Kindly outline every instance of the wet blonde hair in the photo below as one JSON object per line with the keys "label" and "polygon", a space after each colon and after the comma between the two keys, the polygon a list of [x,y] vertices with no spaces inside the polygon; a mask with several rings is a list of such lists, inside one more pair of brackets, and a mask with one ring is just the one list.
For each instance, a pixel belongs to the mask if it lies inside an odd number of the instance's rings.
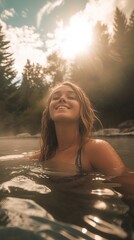
{"label": "wet blonde hair", "polygon": [[42,141],[41,154],[40,160],[46,160],[52,157],[56,150],[58,144],[55,130],[55,126],[53,121],[50,117],[49,110],[49,104],[50,104],[53,93],[58,87],[65,85],[70,87],[75,93],[77,97],[80,104],[80,113],[79,126],[79,130],[82,140],[86,137],[90,137],[91,135],[92,130],[95,117],[94,111],[93,109],[90,101],[82,89],[78,86],[71,82],[64,82],[60,84],[59,84],[52,89],[49,96],[46,107],[42,115],[41,130],[41,137]]}

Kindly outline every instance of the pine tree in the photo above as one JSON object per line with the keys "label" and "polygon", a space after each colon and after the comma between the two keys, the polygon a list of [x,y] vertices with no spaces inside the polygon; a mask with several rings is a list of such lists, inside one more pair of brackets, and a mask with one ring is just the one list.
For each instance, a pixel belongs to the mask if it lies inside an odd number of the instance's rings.
{"label": "pine tree", "polygon": [[113,47],[114,49],[120,57],[120,62],[116,65],[116,70],[112,72],[116,73],[116,79],[118,83],[119,81],[119,87],[116,89],[119,89],[118,94],[118,99],[117,104],[119,110],[122,106],[124,106],[123,111],[120,112],[121,115],[124,116],[124,108],[125,110],[125,114],[128,119],[134,118],[133,117],[133,85],[134,73],[133,58],[134,34],[133,36],[134,17],[134,13],[131,14],[129,21],[127,21],[125,14],[117,8],[116,9],[114,21],[114,39],[113,37],[114,42]]}
{"label": "pine tree", "polygon": [[121,10],[120,12],[119,8],[116,8],[114,20],[114,31],[113,42],[113,46],[116,53],[117,51],[117,55],[118,53],[122,59],[125,55],[127,50],[127,20],[125,15]]}
{"label": "pine tree", "polygon": [[12,96],[13,94],[16,90],[16,85],[15,81],[13,84],[13,80],[15,79],[16,75],[16,71],[15,71],[13,66],[14,64],[14,60],[12,54],[9,52],[10,42],[6,40],[5,34],[2,31],[2,26],[0,26],[0,101],[7,103]]}
{"label": "pine tree", "polygon": [[48,76],[52,86],[56,85],[58,83],[62,82],[64,80],[66,73],[66,60],[62,59],[58,54],[59,53],[55,52],[51,54],[48,57],[47,62],[48,60],[48,65],[46,71],[47,76]]}
{"label": "pine tree", "polygon": [[49,85],[46,80],[46,75],[45,68],[39,64],[32,64],[28,59],[24,67],[22,75],[22,80],[21,84],[19,88],[19,115],[17,119],[18,125],[18,131],[22,131],[20,130],[23,129],[23,131],[27,131],[33,134],[34,133],[38,132],[40,130],[41,118],[42,113],[45,106],[43,99],[45,97],[49,87]]}
{"label": "pine tree", "polygon": [[16,72],[14,69],[14,62],[13,55],[9,52],[10,42],[6,40],[6,37],[4,33],[3,32],[1,24],[0,26],[0,120],[1,118],[0,125],[0,134],[4,134],[8,131],[12,129],[14,124],[14,116],[16,109],[16,105],[18,97],[17,84],[17,82],[15,82]]}
{"label": "pine tree", "polygon": [[[134,10],[133,10],[130,16],[128,26],[128,31],[132,33],[133,35],[134,33]],[[133,40],[134,40],[134,39],[133,38]]]}
{"label": "pine tree", "polygon": [[108,54],[109,46],[109,35],[107,25],[103,24],[102,23],[98,21],[94,28],[94,35],[95,43],[96,55],[101,57],[101,59],[105,58]]}
{"label": "pine tree", "polygon": [[128,40],[128,55],[129,63],[133,65],[133,69],[134,67],[134,10],[133,10],[129,18],[128,27],[127,42]]}
{"label": "pine tree", "polygon": [[27,60],[26,64],[24,67],[22,75],[22,82],[19,90],[20,92],[21,110],[25,110],[30,107],[35,105],[45,94],[47,86],[47,82],[45,80],[45,68],[43,67],[39,64],[31,64],[30,60]]}

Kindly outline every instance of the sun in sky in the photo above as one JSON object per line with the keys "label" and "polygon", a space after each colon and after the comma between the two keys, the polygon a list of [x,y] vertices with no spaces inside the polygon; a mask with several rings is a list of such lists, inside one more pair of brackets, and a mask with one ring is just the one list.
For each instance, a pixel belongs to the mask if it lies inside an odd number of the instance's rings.
{"label": "sun in sky", "polygon": [[112,22],[116,6],[120,8],[128,17],[133,9],[133,0],[117,0],[119,1],[111,0],[75,0],[71,1],[65,0],[59,0],[47,1],[41,0],[35,1],[31,0],[27,1],[7,0],[0,0],[0,23],[3,27],[3,30],[7,38],[10,42],[10,50],[15,60],[15,68],[21,76],[21,74],[28,58],[32,62],[42,64],[40,65],[45,65],[47,61],[47,56],[54,51],[58,51],[63,58],[68,59],[73,59],[77,56],[91,50],[94,42],[93,33],[92,29],[93,29],[97,21],[100,21],[107,25],[110,30],[113,26]]}
{"label": "sun in sky", "polygon": [[68,26],[63,26],[62,22],[57,28],[55,32],[55,44],[58,51],[60,52],[61,56],[67,59],[74,59],[77,55],[85,53],[87,49],[91,46],[93,39],[92,33],[92,29],[89,23],[86,19],[87,18],[83,18],[76,15],[76,16],[71,18]]}

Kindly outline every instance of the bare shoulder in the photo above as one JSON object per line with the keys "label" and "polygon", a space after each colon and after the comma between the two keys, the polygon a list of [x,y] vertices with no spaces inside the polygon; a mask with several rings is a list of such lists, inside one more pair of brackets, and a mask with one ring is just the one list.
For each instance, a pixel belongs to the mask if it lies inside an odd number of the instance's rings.
{"label": "bare shoulder", "polygon": [[88,141],[87,139],[84,147],[85,151],[86,154],[90,154],[91,158],[91,161],[96,161],[93,159],[99,158],[100,160],[101,156],[103,159],[106,154],[108,155],[112,153],[116,153],[114,149],[111,145],[111,144],[104,140],[100,139],[88,139]]}
{"label": "bare shoulder", "polygon": [[113,149],[111,145],[111,144],[104,140],[100,139],[87,139],[85,145],[85,150],[88,150],[86,151],[90,150],[97,151],[95,150],[107,151],[107,148],[111,149],[111,148]]}
{"label": "bare shoulder", "polygon": [[110,174],[115,175],[122,174],[127,169],[123,161],[120,157],[116,151],[110,143],[104,140],[98,139],[92,139],[88,141],[87,142],[85,145],[85,152],[90,155],[90,162],[94,169],[99,170],[103,173],[106,174]]}

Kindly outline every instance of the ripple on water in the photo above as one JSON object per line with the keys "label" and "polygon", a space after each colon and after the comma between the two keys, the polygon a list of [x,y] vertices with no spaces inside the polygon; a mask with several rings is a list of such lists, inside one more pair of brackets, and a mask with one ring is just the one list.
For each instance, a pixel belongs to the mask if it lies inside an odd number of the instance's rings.
{"label": "ripple on water", "polygon": [[[86,240],[94,239],[95,234],[90,233],[84,228],[69,224],[67,224],[54,220],[52,216],[45,210],[33,201],[28,199],[24,199],[8,197],[1,201],[1,208],[0,212],[1,226],[2,226],[2,218],[5,222],[3,220],[3,226],[0,229],[0,239],[5,240],[9,240],[13,239],[18,240],[26,239],[31,240],[47,240],[65,240],[69,239],[73,240],[78,239],[88,239]],[[18,206],[15,209],[14,206]],[[6,224],[6,228],[3,227]]]}
{"label": "ripple on water", "polygon": [[21,189],[21,190],[25,190],[30,192],[34,192],[42,194],[46,194],[52,191],[47,187],[48,186],[38,184],[34,181],[25,176],[18,176],[13,178],[9,181],[5,182],[0,185],[0,190],[4,191],[2,192],[6,192],[10,193],[14,190]]}
{"label": "ripple on water", "polygon": [[[5,240],[13,239],[17,240],[26,239],[30,240],[33,239],[45,239],[50,240],[55,239],[59,240],[92,239],[102,240],[125,239],[129,240],[132,239],[132,231],[131,226],[129,229],[130,221],[128,217],[129,206],[122,201],[124,196],[120,192],[120,184],[108,180],[101,174],[92,174],[84,179],[78,179],[73,182],[68,182],[64,183],[59,187],[60,183],[56,184],[51,182],[50,186],[46,184],[46,172],[38,164],[33,161],[27,162],[23,160],[15,160],[10,161],[2,161],[0,171],[1,180],[0,191],[1,195],[3,198],[0,203],[1,208],[0,211],[0,239]],[[78,225],[82,218],[82,225]],[[53,188],[51,188],[51,184],[55,184]],[[56,173],[52,171],[52,175]],[[69,221],[69,224],[64,223]]]}

